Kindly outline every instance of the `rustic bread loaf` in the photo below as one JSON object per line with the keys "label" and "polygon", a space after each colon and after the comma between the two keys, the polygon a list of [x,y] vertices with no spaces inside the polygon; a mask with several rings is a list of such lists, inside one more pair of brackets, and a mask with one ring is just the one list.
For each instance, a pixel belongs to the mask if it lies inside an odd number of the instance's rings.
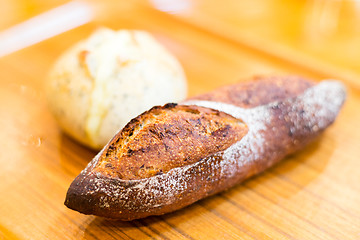
{"label": "rustic bread loaf", "polygon": [[315,138],[334,121],[346,97],[345,89],[341,83],[334,81],[325,81],[317,85],[299,77],[267,77],[222,88],[211,93],[192,98],[178,105],[168,104],[162,107],[155,107],[134,119],[109,142],[72,183],[66,196],[65,205],[82,213],[124,220],[129,220],[167,213],[181,208],[210,195],[220,192],[270,167],[288,155],[303,147]]}

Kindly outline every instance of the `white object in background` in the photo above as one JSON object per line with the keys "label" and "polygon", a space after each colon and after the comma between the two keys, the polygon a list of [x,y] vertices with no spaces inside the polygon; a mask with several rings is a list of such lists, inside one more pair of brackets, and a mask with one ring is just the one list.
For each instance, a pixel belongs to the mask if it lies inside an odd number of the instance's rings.
{"label": "white object in background", "polygon": [[88,38],[73,46],[60,57],[52,70],[49,78],[46,82],[47,86],[47,93],[51,109],[64,131],[85,145],[98,149],[102,148],[115,134],[118,130],[122,128],[133,118],[155,105],[162,105],[169,102],[177,102],[183,100],[186,96],[187,88],[186,79],[182,68],[178,60],[148,33],[144,31],[134,30],[125,30],[115,31],[103,28],[97,31]]}

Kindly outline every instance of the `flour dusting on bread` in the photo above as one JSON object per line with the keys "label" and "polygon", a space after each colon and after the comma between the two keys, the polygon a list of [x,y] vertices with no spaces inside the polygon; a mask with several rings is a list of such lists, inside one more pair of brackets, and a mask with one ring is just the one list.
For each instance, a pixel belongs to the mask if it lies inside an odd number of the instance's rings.
{"label": "flour dusting on bread", "polygon": [[[229,162],[236,162],[239,168],[246,162],[257,161],[267,149],[263,149],[265,140],[263,135],[266,132],[278,131],[278,129],[274,129],[268,124],[272,122],[273,115],[271,109],[278,108],[280,104],[287,105],[292,109],[281,117],[294,122],[294,126],[289,130],[292,132],[301,131],[304,124],[302,123],[307,122],[307,127],[314,132],[324,129],[334,120],[338,112],[346,97],[346,92],[344,87],[341,83],[334,81],[324,81],[313,87],[308,89],[302,96],[283,102],[274,102],[267,105],[248,109],[240,108],[233,105],[218,102],[202,101],[198,101],[194,100],[185,102],[184,104],[200,106],[218,110],[243,120],[248,125],[249,129],[248,134],[238,142],[233,145],[224,151],[222,164],[225,167],[230,166]],[[228,168],[227,172],[235,174],[234,168]]]}
{"label": "flour dusting on bread", "polygon": [[341,84],[333,81],[325,81],[293,97],[251,108],[241,108],[237,106],[225,103],[192,99],[181,104],[214,109],[242,120],[248,127],[248,132],[243,138],[226,149],[209,155],[192,164],[173,168],[164,174],[136,180],[126,180],[107,177],[100,173],[95,171],[98,159],[107,152],[101,152],[93,161],[74,181],[68,192],[65,204],[71,208],[86,214],[93,214],[106,217],[128,220],[154,215],[162,214],[179,209],[207,196],[215,194],[228,188],[254,175],[259,173],[278,162],[287,155],[303,147],[317,136],[334,121],[346,97],[345,87]]}

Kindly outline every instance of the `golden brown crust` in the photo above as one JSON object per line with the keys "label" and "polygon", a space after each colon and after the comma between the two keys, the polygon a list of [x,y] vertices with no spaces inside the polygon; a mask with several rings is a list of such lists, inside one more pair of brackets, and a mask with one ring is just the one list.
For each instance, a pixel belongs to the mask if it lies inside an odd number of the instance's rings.
{"label": "golden brown crust", "polygon": [[[247,94],[249,89],[261,89],[258,95],[248,95],[247,101],[236,99],[237,105],[248,106],[244,108],[219,101],[230,94],[230,90],[225,91],[210,99],[215,101],[207,101],[202,97],[188,101],[183,104],[205,107],[204,111],[214,111],[208,109],[216,109],[242,120],[248,125],[248,130],[245,136],[229,147],[195,160],[194,163],[172,168],[163,174],[134,180],[128,180],[106,175],[97,168],[102,160],[107,155],[114,140],[96,156],[93,160],[72,183],[68,191],[65,203],[68,207],[83,213],[124,220],[131,220],[152,215],[159,215],[179,209],[203,198],[217,193],[235,185],[250,177],[263,171],[278,162],[286,156],[303,147],[314,139],[334,121],[345,99],[346,95],[343,85],[337,82],[326,81],[315,86],[305,80],[299,80],[301,86],[309,84],[309,88],[298,87],[292,90],[286,90],[295,86],[287,83],[284,77],[279,87],[285,90],[276,90],[283,93],[276,102],[267,102],[263,105],[258,105],[266,100],[274,99],[267,92],[269,85],[263,82],[272,81],[267,79],[254,82],[246,87]],[[129,136],[130,128],[123,130],[124,137]],[[137,119],[128,125],[137,124]],[[238,89],[243,89],[240,85]]]}
{"label": "golden brown crust", "polygon": [[183,106],[175,104],[168,104],[162,107],[158,106],[153,108],[137,117],[124,127],[111,141],[106,149],[106,153],[100,159],[94,170],[108,177],[129,180],[146,178],[165,173],[176,167],[181,167],[192,164],[205,157],[219,151],[225,150],[233,144],[241,139],[247,132],[247,127],[242,121],[222,112],[206,108],[195,106]]}

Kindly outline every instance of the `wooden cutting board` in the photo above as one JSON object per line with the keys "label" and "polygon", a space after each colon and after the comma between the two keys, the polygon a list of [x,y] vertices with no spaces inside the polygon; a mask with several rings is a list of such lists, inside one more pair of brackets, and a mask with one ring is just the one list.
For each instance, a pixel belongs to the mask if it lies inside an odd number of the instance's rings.
{"label": "wooden cutting board", "polygon": [[[316,36],[317,42],[312,41],[303,27],[318,24],[316,16],[324,13],[318,9],[325,9],[328,15],[338,8],[339,15],[348,10],[348,6],[330,5],[323,1],[308,1],[304,3],[292,0],[285,4],[278,0],[248,1],[227,0],[223,1],[145,1],[141,0],[127,1],[88,1],[96,15],[89,23],[22,50],[0,58],[0,143],[2,150],[0,154],[0,239],[360,239],[360,112],[360,49],[359,32],[339,29],[346,24],[338,21],[338,28],[327,33],[327,37]],[[182,62],[188,78],[189,96],[200,94],[226,84],[237,82],[254,75],[272,74],[277,75],[289,74],[300,75],[319,81],[323,79],[336,78],[344,82],[348,89],[348,99],[336,122],[315,142],[264,173],[245,182],[225,192],[198,202],[186,208],[167,215],[128,222],[115,221],[80,214],[65,207],[63,203],[68,186],[75,177],[95,155],[95,151],[85,148],[62,133],[47,107],[42,87],[49,69],[58,56],[71,45],[86,37],[100,25],[116,29],[129,28],[143,29],[150,32]],[[0,24],[1,30],[67,2],[63,0],[45,1],[33,0],[2,0],[0,12],[2,17]]]}

